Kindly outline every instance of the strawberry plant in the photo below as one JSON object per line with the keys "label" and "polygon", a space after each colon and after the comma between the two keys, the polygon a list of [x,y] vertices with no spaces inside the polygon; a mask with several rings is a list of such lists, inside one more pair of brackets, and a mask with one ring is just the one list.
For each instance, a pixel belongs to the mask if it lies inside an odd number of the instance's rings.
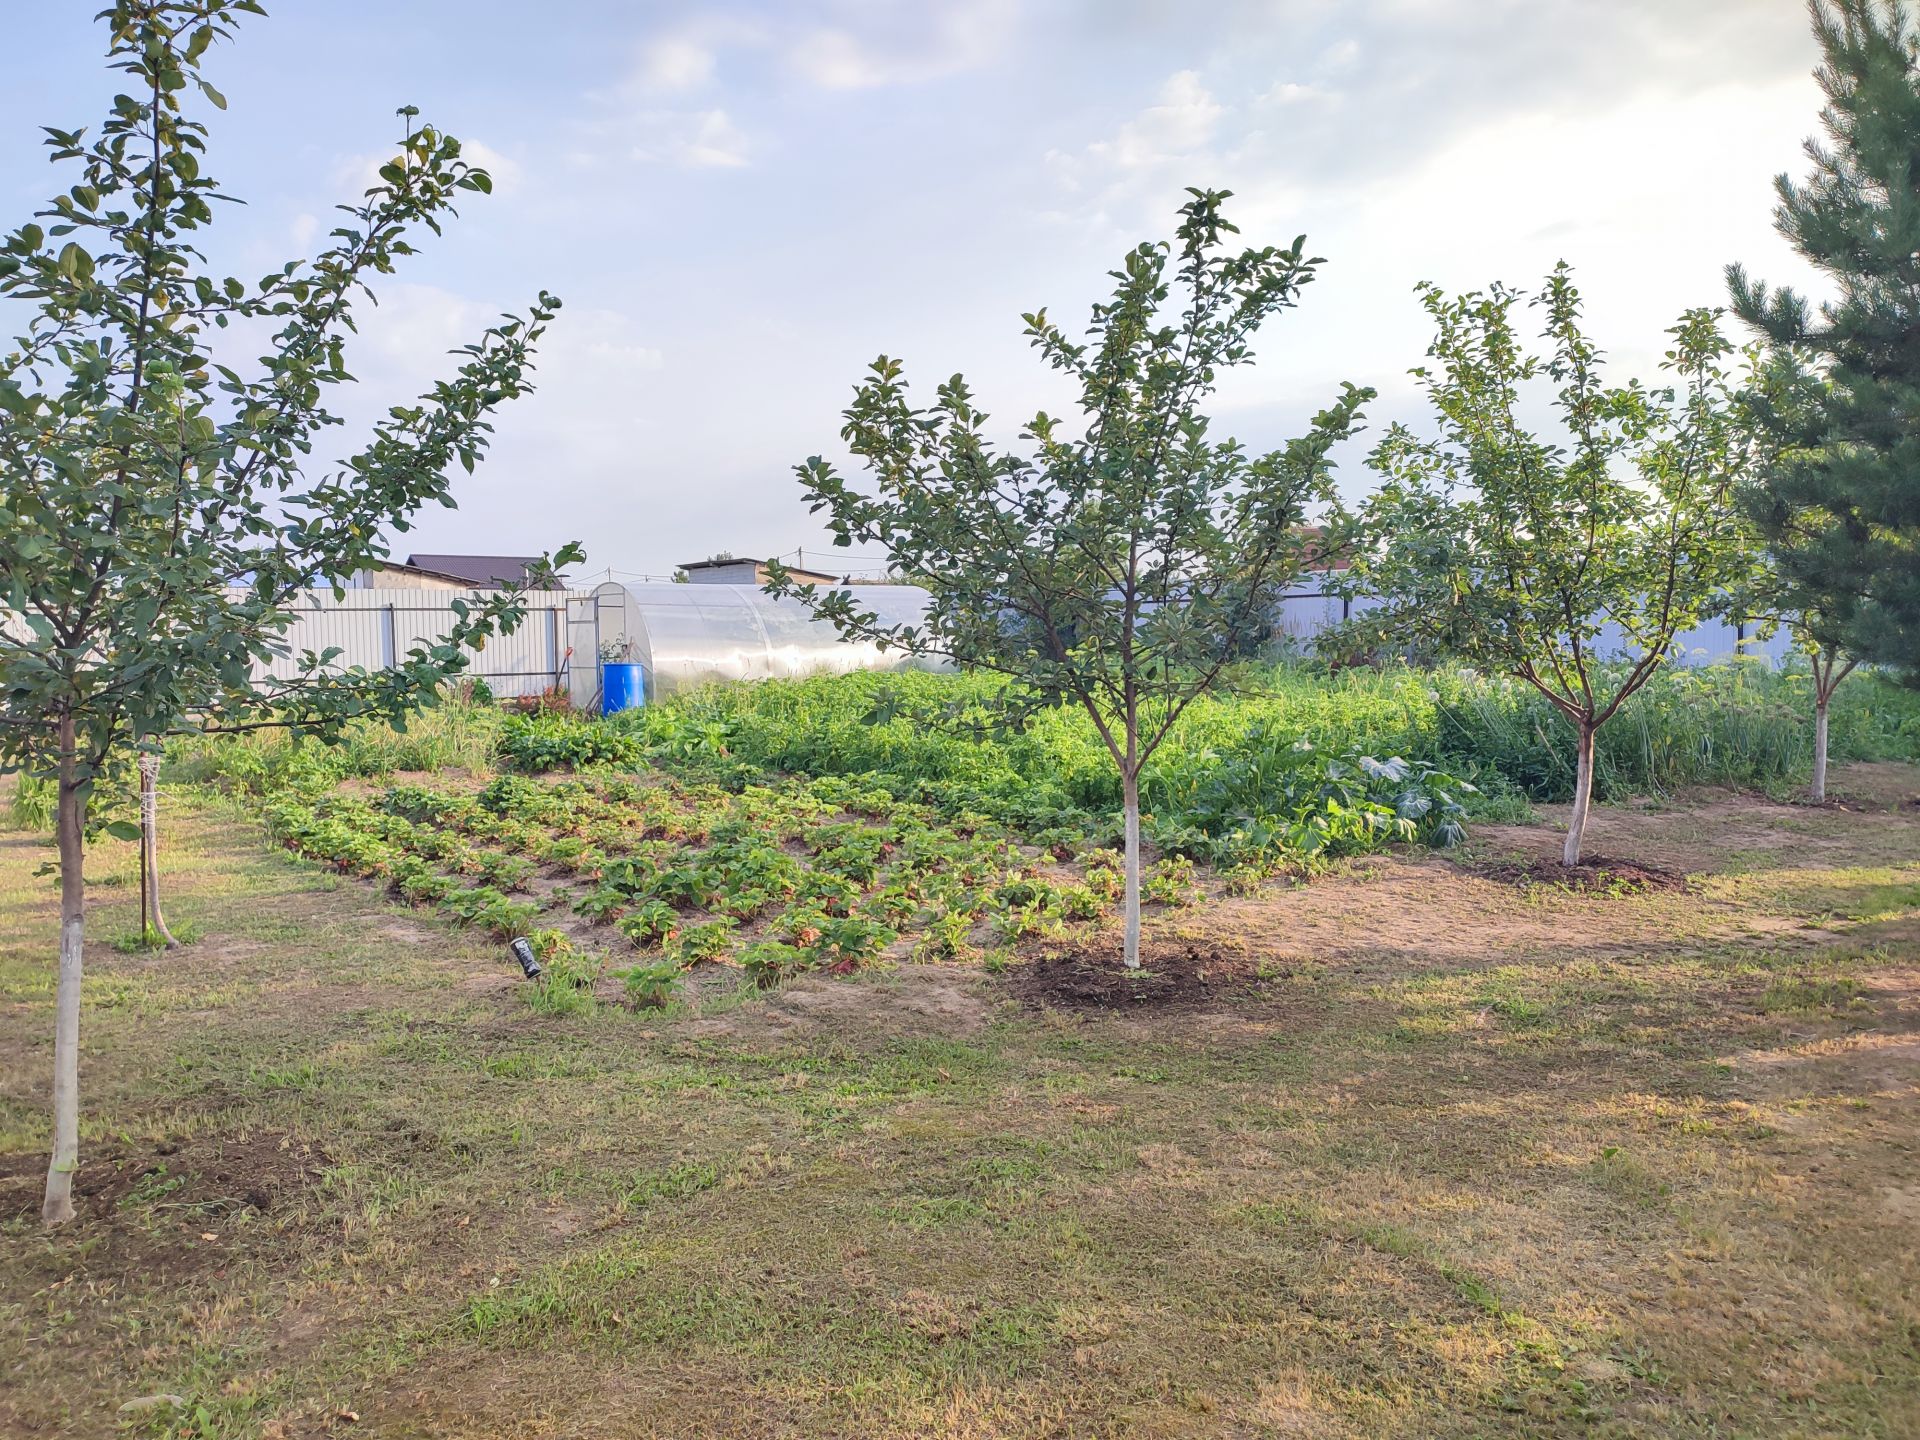
{"label": "strawberry plant", "polygon": [[671,960],[613,970],[611,974],[622,980],[628,1001],[637,1009],[662,1008],[676,996],[684,979],[684,969]]}
{"label": "strawberry plant", "polygon": [[621,934],[642,948],[663,946],[675,936],[681,925],[679,913],[663,900],[649,900],[638,906],[619,920],[615,925]]}
{"label": "strawberry plant", "polygon": [[1177,907],[1190,905],[1202,897],[1195,881],[1195,868],[1192,859],[1185,856],[1171,856],[1155,864],[1148,873],[1142,888],[1143,899]]}
{"label": "strawberry plant", "polygon": [[793,944],[763,939],[748,946],[740,954],[741,968],[754,984],[762,988],[770,988],[812,964],[808,954]]}
{"label": "strawberry plant", "polygon": [[974,914],[955,910],[944,910],[931,919],[914,951],[914,959],[924,961],[953,961],[971,957],[975,952],[970,939],[976,918]]}
{"label": "strawberry plant", "polygon": [[682,965],[690,965],[699,961],[716,959],[727,954],[732,948],[735,922],[728,917],[682,928],[664,948]]}

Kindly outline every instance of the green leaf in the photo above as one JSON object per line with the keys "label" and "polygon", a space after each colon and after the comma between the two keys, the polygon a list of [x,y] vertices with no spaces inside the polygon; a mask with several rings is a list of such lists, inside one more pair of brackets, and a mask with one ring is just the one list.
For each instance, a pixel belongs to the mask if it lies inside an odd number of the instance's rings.
{"label": "green leaf", "polygon": [[213,86],[205,80],[197,80],[198,85],[208,100],[218,109],[222,111],[226,110],[227,104],[225,97]]}
{"label": "green leaf", "polygon": [[140,829],[137,823],[125,820],[117,820],[107,823],[103,828],[104,833],[112,838],[123,841],[137,841],[140,837]]}

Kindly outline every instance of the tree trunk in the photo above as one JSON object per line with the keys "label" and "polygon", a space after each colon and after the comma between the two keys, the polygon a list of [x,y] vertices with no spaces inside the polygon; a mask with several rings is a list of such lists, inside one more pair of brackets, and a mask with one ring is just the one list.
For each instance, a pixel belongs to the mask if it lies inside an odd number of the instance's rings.
{"label": "tree trunk", "polygon": [[1583,721],[1578,728],[1578,748],[1575,785],[1567,834],[1563,851],[1563,865],[1572,866],[1579,864],[1584,833],[1590,810],[1594,755],[1594,726]]}
{"label": "tree trunk", "polygon": [[1125,770],[1122,775],[1125,827],[1124,965],[1131,970],[1140,968],[1141,900],[1140,818],[1137,773]]}
{"label": "tree trunk", "polygon": [[59,857],[61,928],[56,1005],[53,1102],[53,1144],[43,1204],[43,1222],[52,1227],[73,1219],[72,1180],[78,1161],[78,1058],[83,949],[83,880],[85,800],[80,790],[73,720],[69,714],[60,720],[60,758],[57,818],[57,840]]}
{"label": "tree trunk", "polygon": [[157,775],[160,762],[158,755],[141,755],[138,762],[140,789],[140,850],[142,903],[141,940],[143,945],[156,938],[168,949],[178,948],[178,942],[167,927],[161,908],[158,879],[157,842]]}
{"label": "tree trunk", "polygon": [[1824,803],[1826,796],[1826,786],[1828,762],[1829,708],[1830,695],[1823,694],[1817,697],[1812,778],[1810,786],[1810,798],[1815,803]]}

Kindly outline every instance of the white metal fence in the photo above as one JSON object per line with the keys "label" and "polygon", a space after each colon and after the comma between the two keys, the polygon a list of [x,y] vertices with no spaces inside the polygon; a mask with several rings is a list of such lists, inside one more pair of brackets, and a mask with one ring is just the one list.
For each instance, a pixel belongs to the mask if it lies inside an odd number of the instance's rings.
{"label": "white metal fence", "polygon": [[[1763,641],[1756,638],[1754,624],[1736,625],[1716,618],[1676,636],[1671,657],[1674,663],[1685,665],[1708,664],[1740,657],[1763,658],[1777,666],[1793,653],[1792,637],[1782,628]],[[1310,583],[1284,593],[1275,618],[1275,634],[1309,646],[1315,635],[1353,614],[1361,613],[1379,603],[1365,596],[1348,601]],[[1603,657],[1616,658],[1635,653],[1618,626],[1610,624],[1602,628],[1594,650]]]}
{"label": "white metal fence", "polygon": [[[289,653],[262,668],[265,675],[288,679],[296,673],[301,653],[340,650],[330,666],[380,668],[393,665],[417,644],[438,642],[457,621],[451,603],[474,593],[410,588],[353,589],[338,597],[329,589],[308,590],[292,607],[295,617],[284,638]],[[571,688],[576,704],[591,704],[599,689],[597,647],[603,638],[598,598],[593,590],[528,591],[523,622],[511,636],[493,635],[473,657],[466,675],[483,680],[497,696],[512,698]],[[1742,653],[1779,663],[1790,651],[1790,638],[1782,631],[1763,644],[1754,642],[1750,628],[1713,621],[1677,637],[1673,659],[1680,664],[1711,663]],[[1348,614],[1348,603],[1310,584],[1284,595],[1275,617],[1275,632],[1304,644]],[[1602,654],[1624,651],[1624,638],[1610,626],[1599,644]],[[16,639],[27,639],[16,617],[0,611],[0,628]],[[1351,610],[1366,609],[1370,601],[1351,601]]]}
{"label": "white metal fence", "polygon": [[[332,666],[383,668],[402,660],[415,645],[439,642],[458,620],[451,602],[475,597],[464,592],[407,588],[353,589],[340,596],[326,589],[307,591],[292,608],[296,618],[284,636],[289,653],[265,668],[268,675],[285,678],[296,674],[301,653],[339,649]],[[483,680],[501,698],[533,695],[566,685],[569,666],[567,605],[572,591],[528,591],[524,599],[525,617],[512,635],[492,635],[473,656],[467,676]]]}

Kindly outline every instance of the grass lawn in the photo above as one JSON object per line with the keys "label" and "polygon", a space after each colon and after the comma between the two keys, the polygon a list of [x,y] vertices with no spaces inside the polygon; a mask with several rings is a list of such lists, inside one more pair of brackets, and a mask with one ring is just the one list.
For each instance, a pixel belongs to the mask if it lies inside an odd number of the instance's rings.
{"label": "grass lawn", "polygon": [[[131,847],[103,844],[92,860],[79,1220],[51,1236],[37,1226],[51,1052],[54,898],[37,839],[0,834],[0,1431],[39,1435],[502,1437],[628,1436],[1915,1436],[1920,1419],[1920,770],[1883,764],[1840,772],[1847,808],[1810,809],[1721,795],[1596,815],[1594,848],[1689,874],[1683,891],[1580,893],[1515,883],[1513,860],[1557,845],[1549,826],[1478,827],[1469,864],[1411,852],[1153,918],[1153,947],[1255,977],[1241,992],[1111,1014],[1034,1004],[1020,971],[910,964],[656,1013],[536,1014],[503,947],[274,849],[242,814],[182,797],[167,842],[169,918],[202,938],[176,954],[124,954],[137,896]],[[121,1414],[123,1402],[160,1394],[183,1400]]]}

